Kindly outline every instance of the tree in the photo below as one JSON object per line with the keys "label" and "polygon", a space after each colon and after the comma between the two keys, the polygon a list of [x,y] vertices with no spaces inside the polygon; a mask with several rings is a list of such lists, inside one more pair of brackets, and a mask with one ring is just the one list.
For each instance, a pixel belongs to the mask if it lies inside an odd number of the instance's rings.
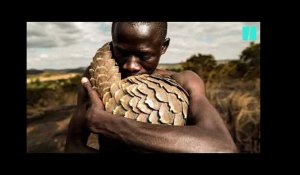
{"label": "tree", "polygon": [[244,78],[249,79],[255,78],[260,76],[260,43],[256,44],[252,42],[251,41],[250,46],[243,50],[240,56],[240,59],[241,63],[245,63],[243,64],[241,64],[239,68],[244,71],[245,64],[248,68],[247,72],[245,73]]}
{"label": "tree", "polygon": [[253,66],[255,65],[256,66],[260,64],[260,43],[256,44],[252,42],[251,41],[250,46],[243,50],[240,56],[240,60],[244,62],[248,63]]}
{"label": "tree", "polygon": [[201,76],[204,80],[207,80],[208,76],[208,74],[217,66],[216,61],[212,55],[207,55],[201,54],[199,53],[198,55],[194,55],[185,61],[187,62],[182,63],[182,68],[183,66],[184,70],[191,70],[195,72]]}

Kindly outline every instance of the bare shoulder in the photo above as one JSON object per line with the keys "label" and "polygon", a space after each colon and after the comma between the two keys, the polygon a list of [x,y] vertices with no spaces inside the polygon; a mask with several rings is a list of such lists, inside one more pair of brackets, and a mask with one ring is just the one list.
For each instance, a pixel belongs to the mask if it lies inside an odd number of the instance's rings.
{"label": "bare shoulder", "polygon": [[184,88],[188,93],[192,95],[196,93],[196,92],[201,94],[205,94],[205,85],[203,81],[197,74],[192,71],[187,70],[182,72],[173,74],[171,77],[172,78]]}
{"label": "bare shoulder", "polygon": [[188,123],[189,125],[193,125],[193,124],[197,125],[198,121],[201,121],[202,117],[199,112],[199,105],[202,104],[202,106],[208,106],[204,104],[207,104],[205,92],[205,85],[202,79],[197,74],[192,71],[182,71],[184,72],[177,73],[172,76],[173,79],[178,83],[188,92],[189,96],[189,112]]}
{"label": "bare shoulder", "polygon": [[201,95],[201,96],[205,94],[205,85],[203,81],[195,72],[188,70],[181,72],[177,72],[165,70],[157,69],[154,74],[156,74],[160,75],[164,77],[169,77],[173,79],[185,89],[190,95],[195,96]]}

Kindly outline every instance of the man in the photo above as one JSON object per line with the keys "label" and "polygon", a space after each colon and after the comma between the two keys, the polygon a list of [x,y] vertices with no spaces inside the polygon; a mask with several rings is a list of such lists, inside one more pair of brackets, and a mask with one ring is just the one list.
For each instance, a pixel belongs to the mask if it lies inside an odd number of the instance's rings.
{"label": "man", "polygon": [[147,23],[149,22],[115,22],[112,26],[112,42],[110,43],[112,54],[119,66],[122,78],[143,73],[152,74],[157,74],[163,76],[169,76],[178,82],[190,95],[189,100],[190,102],[187,126],[183,126],[156,125],[140,122],[122,117],[113,117],[113,115],[105,111],[103,105],[96,92],[91,87],[91,85],[87,78],[90,78],[88,70],[84,73],[84,77],[78,93],[78,105],[70,123],[66,146],[66,152],[76,152],[80,153],[95,152],[99,151],[89,147],[86,145],[88,137],[91,132],[99,134],[100,152],[120,152],[134,151],[157,152],[198,153],[208,153],[225,152],[227,153],[236,152],[236,147],[226,127],[217,111],[209,102],[205,94],[205,86],[202,80],[198,75],[191,71],[186,71],[178,73],[156,69],[161,55],[165,53],[170,43],[170,39],[166,38],[167,30],[167,23],[159,22]]}

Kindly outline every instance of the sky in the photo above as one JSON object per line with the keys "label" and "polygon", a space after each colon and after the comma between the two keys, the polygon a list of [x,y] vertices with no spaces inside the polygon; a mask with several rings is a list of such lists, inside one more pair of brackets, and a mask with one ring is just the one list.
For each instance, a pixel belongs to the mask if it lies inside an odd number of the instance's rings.
{"label": "sky", "polygon": [[[97,49],[101,47],[105,43],[111,41],[111,22],[27,22],[27,69],[59,69],[85,67],[89,65]],[[257,29],[257,39],[254,43],[260,43],[260,22],[168,22],[168,30],[167,37],[171,38],[169,47],[166,53],[161,56],[160,63],[178,63],[184,61],[193,55],[198,53],[205,54],[212,54],[216,60],[229,59],[238,59],[242,50],[249,46],[250,42],[242,40],[242,26],[255,26]]]}

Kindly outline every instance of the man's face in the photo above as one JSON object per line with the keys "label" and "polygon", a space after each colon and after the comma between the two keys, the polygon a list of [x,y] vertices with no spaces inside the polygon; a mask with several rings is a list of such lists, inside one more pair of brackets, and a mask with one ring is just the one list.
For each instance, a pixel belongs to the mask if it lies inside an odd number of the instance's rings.
{"label": "man's face", "polygon": [[160,57],[166,50],[169,42],[162,41],[158,32],[157,28],[150,24],[143,24],[131,25],[128,23],[116,23],[112,34],[113,40],[112,44],[112,48],[113,56],[118,64],[120,71],[122,75],[122,79],[132,75],[142,74],[146,73],[148,74],[152,74],[156,68],[159,62]]}

